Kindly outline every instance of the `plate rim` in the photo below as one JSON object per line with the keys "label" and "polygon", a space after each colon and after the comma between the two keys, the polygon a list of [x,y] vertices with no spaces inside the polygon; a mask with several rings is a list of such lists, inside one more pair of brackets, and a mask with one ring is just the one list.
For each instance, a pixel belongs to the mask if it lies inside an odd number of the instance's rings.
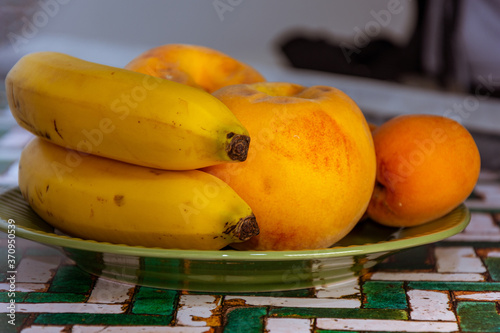
{"label": "plate rim", "polygon": [[[359,245],[339,246],[328,248],[305,250],[272,251],[206,250],[165,249],[161,248],[125,245],[84,239],[51,233],[22,226],[16,225],[16,236],[43,244],[48,246],[96,252],[143,257],[170,258],[196,260],[245,261],[299,260],[360,255],[365,255],[382,252],[389,252],[436,242],[447,238],[459,233],[465,229],[470,222],[471,214],[465,203],[461,203],[446,215],[429,223],[436,222],[452,214],[461,214],[453,226],[432,233],[428,232],[419,236],[412,236]],[[8,232],[8,222],[0,217],[0,231]],[[94,249],[89,244],[97,245]]]}

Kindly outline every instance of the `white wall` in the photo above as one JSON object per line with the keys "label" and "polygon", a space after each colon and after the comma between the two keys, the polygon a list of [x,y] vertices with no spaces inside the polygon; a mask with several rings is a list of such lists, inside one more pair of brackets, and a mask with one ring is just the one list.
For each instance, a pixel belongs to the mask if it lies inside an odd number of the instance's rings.
{"label": "white wall", "polygon": [[[276,39],[292,29],[305,29],[312,33],[327,33],[351,41],[358,31],[362,31],[372,23],[372,28],[381,28],[373,37],[386,36],[397,43],[404,43],[413,26],[414,4],[409,0],[317,0],[313,1],[297,0],[175,0],[37,0],[33,11],[24,16],[24,25],[31,23],[35,30],[24,40],[15,40],[16,52],[12,50],[13,38],[3,46],[3,57],[0,61],[5,66],[22,53],[48,49],[66,51],[90,60],[99,60],[121,66],[138,53],[150,47],[168,43],[189,43],[210,46],[246,61],[274,62],[278,60],[274,47]],[[398,13],[385,16],[383,22],[378,23],[373,13],[389,13],[390,6],[398,6]],[[7,2],[11,4],[22,0],[0,0],[0,4]]]}

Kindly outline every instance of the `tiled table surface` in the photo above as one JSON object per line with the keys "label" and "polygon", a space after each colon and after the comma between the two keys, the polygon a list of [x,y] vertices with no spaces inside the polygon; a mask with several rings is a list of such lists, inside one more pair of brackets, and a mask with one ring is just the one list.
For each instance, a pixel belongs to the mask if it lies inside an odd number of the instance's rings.
{"label": "tiled table surface", "polygon": [[[0,232],[0,332],[187,332],[270,332],[316,332],[500,332],[500,174],[484,171],[473,196],[467,203],[472,212],[471,223],[462,233],[437,243],[405,250],[388,258],[370,273],[341,286],[320,287],[293,291],[253,294],[230,294],[192,293],[180,290],[165,290],[119,283],[92,276],[81,270],[56,250],[34,242],[18,239],[16,250],[17,261],[15,288],[15,326],[11,325],[8,306],[11,299],[7,260],[7,235]],[[14,123],[7,111],[0,106],[0,184],[16,184],[17,165],[16,160],[23,146],[30,137]]]}

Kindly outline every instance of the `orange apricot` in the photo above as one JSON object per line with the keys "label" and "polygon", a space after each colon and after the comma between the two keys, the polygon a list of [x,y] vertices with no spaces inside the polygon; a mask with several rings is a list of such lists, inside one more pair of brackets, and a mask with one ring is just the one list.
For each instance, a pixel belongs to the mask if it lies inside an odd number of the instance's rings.
{"label": "orange apricot", "polygon": [[266,79],[253,67],[223,53],[214,49],[198,45],[180,44],[166,44],[148,50],[138,56],[126,65],[125,68],[134,71],[174,81],[185,84],[205,90],[210,93],[224,86],[235,84],[262,82]]}
{"label": "orange apricot", "polygon": [[480,171],[480,154],[473,138],[466,128],[454,120],[436,115],[414,114],[395,117],[377,127],[372,134],[374,142],[377,161],[377,182],[367,212],[370,218],[384,225],[399,227],[405,227],[419,225],[444,216],[465,200],[473,190],[478,179]]}

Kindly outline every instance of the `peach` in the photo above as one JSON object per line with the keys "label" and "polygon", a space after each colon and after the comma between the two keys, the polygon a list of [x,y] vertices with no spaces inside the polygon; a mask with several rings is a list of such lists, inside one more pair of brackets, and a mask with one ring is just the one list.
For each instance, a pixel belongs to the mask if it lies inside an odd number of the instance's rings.
{"label": "peach", "polygon": [[282,82],[267,82],[263,83],[235,85],[222,88],[213,94],[229,107],[248,130],[252,139],[247,160],[236,165],[227,163],[209,167],[203,170],[224,180],[251,206],[259,223],[260,234],[249,241],[232,247],[243,250],[296,250],[326,248],[342,238],[353,228],[363,215],[371,197],[375,180],[376,166],[375,154],[371,134],[364,116],[352,99],[334,87],[321,86],[305,87],[297,84]]}
{"label": "peach", "polygon": [[474,188],[480,174],[480,154],[473,138],[467,129],[454,120],[436,115],[413,114],[400,116],[393,118],[374,129],[372,133],[375,146],[377,162],[377,182],[367,212],[371,219],[388,226],[405,227],[420,225],[446,215],[468,197]]}
{"label": "peach", "polygon": [[206,47],[198,45],[180,44],[166,44],[148,50],[138,56],[125,66],[126,69],[150,75],[175,81],[205,90],[210,93],[226,85],[262,82],[267,80],[253,67],[219,51]]}

